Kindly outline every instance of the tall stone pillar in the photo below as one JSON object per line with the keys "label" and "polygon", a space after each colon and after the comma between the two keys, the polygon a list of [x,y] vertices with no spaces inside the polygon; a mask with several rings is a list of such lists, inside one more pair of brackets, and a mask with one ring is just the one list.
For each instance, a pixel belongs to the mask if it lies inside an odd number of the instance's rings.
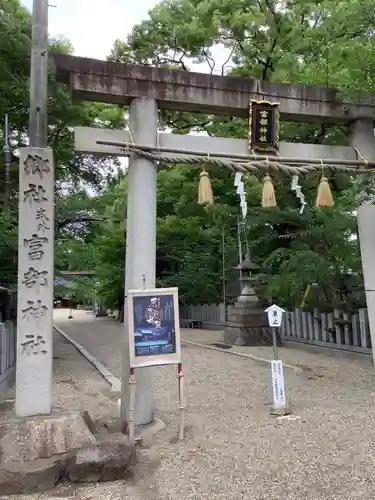
{"label": "tall stone pillar", "polygon": [[[359,241],[360,245],[367,306],[372,347],[373,357],[373,361],[375,364],[375,205],[374,200],[365,202],[358,207],[357,213]],[[357,148],[362,156],[367,160],[375,161],[375,147],[374,124],[372,120],[361,119],[352,123],[350,129],[350,135],[351,145]]]}
{"label": "tall stone pillar", "polygon": [[[125,333],[123,365],[121,418],[128,421],[129,397],[129,333],[127,328],[126,307],[126,301],[127,289],[155,288],[156,262],[156,217],[157,195],[157,168],[154,162],[132,154],[129,161],[128,176],[126,253],[125,276]],[[147,98],[137,98],[132,101],[130,107],[130,130],[135,143],[147,145],[157,145],[157,104],[155,100]],[[139,368],[135,370],[136,384],[135,425],[143,425],[153,421],[153,368]]]}
{"label": "tall stone pillar", "polygon": [[52,149],[32,148],[20,148],[19,181],[19,214],[18,281],[17,347],[16,384],[16,414],[21,417],[51,413],[52,399],[53,344],[52,339],[54,268],[54,174]]}

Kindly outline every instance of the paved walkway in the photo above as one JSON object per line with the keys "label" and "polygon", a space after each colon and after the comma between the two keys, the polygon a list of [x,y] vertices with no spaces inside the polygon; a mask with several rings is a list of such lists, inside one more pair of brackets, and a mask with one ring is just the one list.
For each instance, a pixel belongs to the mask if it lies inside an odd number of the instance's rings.
{"label": "paved walkway", "polygon": [[[166,430],[156,435],[154,443],[162,455],[162,463],[154,476],[145,483],[142,495],[134,498],[160,500],[190,499],[199,500],[274,500],[356,499],[369,500],[375,497],[375,374],[370,361],[347,358],[335,358],[294,349],[281,349],[281,358],[286,362],[299,365],[303,370],[285,370],[286,387],[295,420],[280,420],[270,416],[268,410],[271,397],[268,366],[243,358],[186,344],[183,350],[186,386],[188,434],[183,444],[176,442],[178,424],[177,391],[175,368],[165,367],[155,370],[155,396],[158,415],[168,423]],[[108,319],[96,319],[82,311],[73,311],[74,320],[67,320],[67,311],[57,311],[56,323],[104,364],[117,376],[121,376],[121,340],[123,333],[123,326]],[[205,343],[220,340],[220,333],[186,330],[181,335]],[[247,348],[246,352],[267,357],[271,356],[269,348]],[[91,498],[116,498],[120,487],[117,482],[110,496],[91,496]]]}

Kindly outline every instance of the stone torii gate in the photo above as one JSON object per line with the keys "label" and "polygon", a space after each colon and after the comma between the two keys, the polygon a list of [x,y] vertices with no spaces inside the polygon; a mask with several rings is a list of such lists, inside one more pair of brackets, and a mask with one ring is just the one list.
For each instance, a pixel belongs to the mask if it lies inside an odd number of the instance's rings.
{"label": "stone torii gate", "polygon": [[[330,159],[359,161],[358,153],[369,162],[375,162],[374,122],[375,118],[375,98],[366,94],[358,94],[344,99],[337,90],[304,85],[274,84],[261,81],[156,68],[133,66],[91,59],[59,55],[53,59],[58,80],[69,85],[74,97],[85,100],[129,105],[130,132],[78,127],[75,132],[76,151],[84,153],[121,156],[118,147],[98,144],[97,141],[128,142],[150,146],[199,151],[203,154],[248,154],[249,144],[246,140],[158,133],[157,113],[159,109],[186,111],[243,117],[248,117],[250,99],[280,102],[280,120],[309,123],[345,124],[350,126],[350,147],[341,147],[295,143],[280,143],[280,156],[298,159]],[[156,225],[156,193],[157,171],[154,161],[131,154],[128,173],[128,203],[125,290],[144,287],[151,288],[155,286]],[[373,353],[375,355],[375,263],[372,256],[375,246],[375,206],[367,203],[358,208],[358,222],[362,260]],[[152,390],[152,367],[139,370],[137,381],[136,418],[138,426],[153,420]],[[122,390],[122,417],[127,417],[129,363],[126,333],[124,339],[124,362]]]}

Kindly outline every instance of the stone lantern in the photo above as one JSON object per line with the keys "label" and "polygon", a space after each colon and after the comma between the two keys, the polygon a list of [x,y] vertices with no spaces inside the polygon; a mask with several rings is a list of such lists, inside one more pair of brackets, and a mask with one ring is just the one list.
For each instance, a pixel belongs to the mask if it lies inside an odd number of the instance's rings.
{"label": "stone lantern", "polygon": [[238,298],[237,303],[244,304],[251,304],[255,307],[257,307],[259,303],[259,300],[255,292],[253,286],[254,278],[251,273],[255,271],[260,267],[253,263],[249,258],[245,258],[239,265],[233,268],[240,271],[240,275],[241,293]]}
{"label": "stone lantern", "polygon": [[228,319],[224,333],[224,343],[231,345],[272,345],[272,334],[268,326],[267,315],[260,306],[258,298],[253,287],[254,277],[251,273],[258,269],[258,266],[252,262],[250,258],[245,258],[235,269],[240,271],[241,292],[235,304],[228,307]]}

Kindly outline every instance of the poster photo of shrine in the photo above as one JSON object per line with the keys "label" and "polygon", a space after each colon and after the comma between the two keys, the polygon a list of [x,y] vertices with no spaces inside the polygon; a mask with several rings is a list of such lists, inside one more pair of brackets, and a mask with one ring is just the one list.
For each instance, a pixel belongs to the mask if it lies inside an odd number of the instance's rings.
{"label": "poster photo of shrine", "polygon": [[131,355],[133,362],[132,366],[145,366],[157,364],[166,364],[179,362],[180,356],[180,351],[178,305],[177,289],[173,288],[166,289],[144,290],[137,290],[129,291],[128,301],[129,340]]}

